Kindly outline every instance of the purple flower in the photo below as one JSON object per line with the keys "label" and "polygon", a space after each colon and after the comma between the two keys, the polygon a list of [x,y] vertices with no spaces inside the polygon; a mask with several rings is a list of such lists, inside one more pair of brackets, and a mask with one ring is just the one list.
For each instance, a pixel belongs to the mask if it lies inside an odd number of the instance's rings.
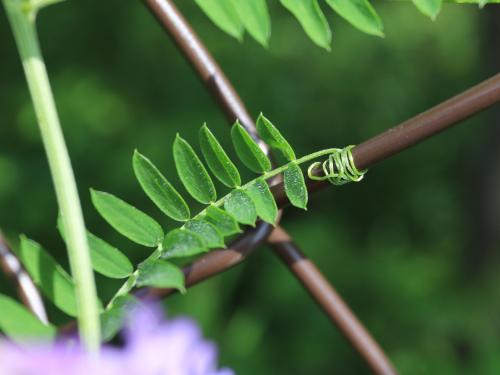
{"label": "purple flower", "polygon": [[191,319],[179,318],[163,322],[162,315],[158,309],[141,306],[133,310],[129,316],[124,333],[125,343],[123,348],[103,346],[98,357],[87,354],[76,341],[58,342],[54,344],[32,344],[20,347],[6,341],[0,341],[0,374],[5,375],[119,375],[125,374],[136,375],[234,375],[230,369],[217,369],[217,350],[214,344],[203,339],[200,329]]}

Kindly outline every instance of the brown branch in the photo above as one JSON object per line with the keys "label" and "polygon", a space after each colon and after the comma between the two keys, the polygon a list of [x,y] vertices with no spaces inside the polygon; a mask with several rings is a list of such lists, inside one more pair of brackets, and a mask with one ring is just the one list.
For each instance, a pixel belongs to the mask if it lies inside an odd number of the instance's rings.
{"label": "brown branch", "polygon": [[3,271],[16,285],[19,297],[27,308],[44,323],[48,322],[44,304],[37,288],[29,275],[24,269],[17,257],[10,248],[1,231],[0,232],[0,267]]}

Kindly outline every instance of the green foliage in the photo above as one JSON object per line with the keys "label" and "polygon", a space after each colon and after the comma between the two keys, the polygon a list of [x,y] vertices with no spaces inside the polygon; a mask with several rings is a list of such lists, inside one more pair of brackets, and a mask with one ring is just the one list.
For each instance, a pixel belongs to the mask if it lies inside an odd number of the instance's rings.
{"label": "green foliage", "polygon": [[182,228],[180,229],[174,229],[167,234],[163,242],[162,257],[165,258],[187,257],[195,255],[208,250],[202,238],[197,234],[187,229]]}
{"label": "green foliage", "polygon": [[243,128],[241,124],[237,121],[231,129],[231,137],[237,154],[245,166],[256,173],[262,173],[271,170],[271,164],[268,158],[257,144],[252,138],[250,134]]}
{"label": "green foliage", "polygon": [[295,153],[290,145],[275,126],[261,113],[258,118],[256,124],[257,130],[262,139],[267,145],[273,149],[279,151],[283,155],[286,160],[291,161],[296,159]]}
{"label": "green foliage", "polygon": [[[215,24],[224,31],[238,40],[242,40],[244,28],[263,46],[267,46],[270,35],[270,19],[265,0],[256,0],[248,1],[232,0],[232,5],[230,0],[194,0]],[[311,40],[317,45],[330,51],[331,38],[331,29],[317,0],[280,0],[281,5],[291,12],[298,21]],[[328,5],[339,15],[362,32],[372,35],[382,37],[384,36],[382,22],[376,11],[368,0],[325,0]],[[440,12],[442,0],[411,0],[422,13],[434,20]],[[499,3],[500,0],[450,0],[450,2],[463,3],[474,3],[482,7],[488,3]]]}
{"label": "green foliage", "polygon": [[163,231],[160,225],[154,219],[122,200],[111,194],[91,189],[91,195],[92,201],[96,209],[107,222],[117,231],[134,242],[149,247],[156,247],[163,239]]}
{"label": "green foliage", "polygon": [[153,164],[152,162],[136,150],[133,157],[133,167],[136,177],[142,188],[148,196],[157,206],[165,214],[175,220],[180,221],[187,221],[190,217],[190,211],[188,206],[182,197]]}
{"label": "green foliage", "polygon": [[123,325],[126,317],[131,312],[129,311],[141,302],[131,295],[125,295],[116,298],[111,306],[101,314],[100,318],[101,322],[101,335],[103,341],[109,341],[117,334]]}
{"label": "green foliage", "polygon": [[211,223],[219,230],[221,234],[225,237],[241,232],[238,224],[235,218],[231,215],[225,211],[217,207],[213,206],[209,206],[206,211],[204,219]]}
{"label": "green foliage", "polygon": [[73,281],[70,276],[41,245],[25,236],[20,236],[20,242],[19,257],[22,263],[34,281],[39,287],[44,295],[50,300],[62,311],[71,316],[77,317],[77,308]]}
{"label": "green foliage", "polygon": [[238,171],[236,167],[230,159],[216,138],[206,125],[205,123],[199,132],[199,140],[203,155],[212,173],[225,185],[233,188],[239,186],[241,183],[241,179]]}
{"label": "green foliage", "polygon": [[289,167],[284,171],[284,179],[285,191],[292,204],[293,205],[299,208],[306,209],[308,198],[307,188],[306,187],[303,174],[299,166],[294,163],[290,163]]}
{"label": "green foliage", "polygon": [[[102,239],[87,231],[87,238],[90,254],[93,269],[99,273],[110,278],[122,279],[130,275],[133,271],[133,267],[129,259],[119,250]],[[58,218],[57,226],[62,238],[66,241],[63,222],[60,215]]]}
{"label": "green foliage", "polygon": [[194,198],[200,202],[206,204],[216,201],[216,191],[212,181],[209,175],[201,161],[191,146],[183,139],[178,134],[174,142],[173,151],[176,168],[182,182],[186,189],[191,195]]}
{"label": "green foliage", "polygon": [[240,223],[254,226],[257,218],[257,214],[255,206],[251,198],[248,193],[241,189],[236,189],[227,198],[224,203],[224,207],[226,211],[236,219]]}
{"label": "green foliage", "polygon": [[224,237],[216,226],[206,220],[200,219],[195,219],[187,222],[184,226],[187,230],[197,234],[202,240],[204,244],[207,248],[217,248],[224,247]]}
{"label": "green foliage", "polygon": [[50,340],[55,338],[57,332],[56,328],[49,324],[45,325],[35,316],[23,306],[16,301],[4,295],[0,295],[0,329],[12,339],[18,343],[22,343],[27,341],[32,342],[35,340]]}
{"label": "green foliage", "polygon": [[257,215],[263,220],[269,223],[274,224],[277,218],[278,210],[276,203],[267,183],[262,178],[258,178],[246,188],[246,191],[254,203]]}
{"label": "green foliage", "polygon": [[137,286],[140,287],[147,287],[146,286],[162,288],[175,288],[184,294],[186,290],[184,285],[185,281],[183,272],[176,266],[164,260],[152,260],[150,261],[146,261],[140,264],[138,268],[139,274],[137,281]]}

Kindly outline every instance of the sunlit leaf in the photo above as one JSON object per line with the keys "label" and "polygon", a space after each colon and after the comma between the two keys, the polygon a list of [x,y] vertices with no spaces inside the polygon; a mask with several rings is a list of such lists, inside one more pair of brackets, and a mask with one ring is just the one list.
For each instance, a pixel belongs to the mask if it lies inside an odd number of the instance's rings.
{"label": "sunlit leaf", "polygon": [[204,219],[213,224],[220,232],[224,237],[241,232],[238,224],[234,217],[225,211],[217,207],[213,206],[208,206]]}
{"label": "sunlit leaf", "polygon": [[195,219],[189,221],[185,223],[184,227],[189,230],[199,235],[203,241],[206,247],[211,248],[217,248],[224,247],[224,239],[222,235],[218,229],[211,223],[205,220],[199,219]]}
{"label": "sunlit leaf", "polygon": [[435,20],[441,8],[442,0],[412,0],[415,5],[421,12],[429,17],[433,20]]}
{"label": "sunlit leaf", "polygon": [[34,281],[39,287],[44,295],[54,303],[60,310],[73,317],[77,317],[77,308],[73,281],[70,276],[41,245],[25,236],[20,237],[21,242],[19,252],[19,256],[22,263]]}
{"label": "sunlit leaf", "polygon": [[238,156],[245,165],[251,170],[257,173],[262,173],[271,170],[271,164],[268,158],[239,122],[237,121],[233,126],[231,130],[231,135],[234,147]]}
{"label": "sunlit leaf", "polygon": [[112,306],[101,314],[100,318],[101,322],[101,336],[103,341],[109,341],[118,333],[124,324],[126,318],[129,314],[131,310],[141,303],[139,300],[131,295],[123,295],[125,296],[120,296],[115,299]]}
{"label": "sunlit leaf", "polygon": [[4,332],[5,334],[18,343],[29,342],[40,340],[46,341],[55,338],[57,331],[55,327],[51,325],[45,325],[34,315],[18,302],[4,295],[0,295],[0,330]]}
{"label": "sunlit leaf", "polygon": [[220,29],[239,40],[242,40],[244,29],[236,10],[234,9],[232,0],[195,0],[195,1],[205,13]]}
{"label": "sunlit leaf", "polygon": [[224,184],[229,187],[236,187],[241,184],[241,180],[239,172],[233,163],[229,158],[216,138],[206,125],[205,123],[200,130],[199,137],[202,152],[212,173]]}
{"label": "sunlit leaf", "polygon": [[305,184],[303,173],[298,165],[292,162],[284,172],[284,180],[285,192],[292,205],[293,205],[299,208],[306,209],[308,199],[308,195],[307,188]]}
{"label": "sunlit leaf", "polygon": [[261,113],[258,118],[256,124],[258,132],[260,136],[264,141],[267,144],[273,149],[280,151],[285,158],[289,161],[295,160],[296,156],[291,146],[276,127]]}
{"label": "sunlit leaf", "polygon": [[360,30],[366,33],[378,36],[383,36],[383,26],[380,18],[368,0],[325,0],[334,10],[338,14]]}
{"label": "sunlit leaf", "polygon": [[254,0],[248,1],[232,0],[233,5],[241,21],[251,36],[264,46],[267,46],[271,30],[271,23],[266,2],[265,0]]}
{"label": "sunlit leaf", "polygon": [[136,150],[133,157],[133,168],[136,176],[142,188],[152,201],[168,216],[177,221],[187,221],[190,217],[190,211],[188,205],[177,191],[167,180],[150,160],[141,154]]}
{"label": "sunlit leaf", "polygon": [[256,208],[252,200],[248,194],[244,190],[240,189],[236,189],[227,197],[224,203],[224,208],[226,212],[230,214],[240,223],[254,226],[257,218]]}
{"label": "sunlit leaf", "polygon": [[269,223],[273,224],[276,222],[278,211],[276,203],[272,194],[269,189],[268,184],[262,179],[260,178],[256,180],[246,188],[246,191],[252,200],[255,206],[257,214],[261,219]]}
{"label": "sunlit leaf", "polygon": [[201,238],[195,233],[185,229],[175,229],[166,234],[163,246],[162,258],[189,257],[207,251],[208,249]]}
{"label": "sunlit leaf", "polygon": [[330,50],[331,36],[331,30],[321,9],[317,1],[318,0],[280,0],[281,4],[295,16],[308,36],[319,46],[328,50]]}
{"label": "sunlit leaf", "polygon": [[174,142],[173,151],[176,168],[182,182],[189,193],[197,200],[202,203],[207,204],[216,200],[216,192],[212,181],[204,166],[191,146],[183,139],[178,134]]}
{"label": "sunlit leaf", "polygon": [[139,273],[137,281],[137,287],[147,287],[145,286],[161,288],[174,288],[178,290],[182,293],[186,293],[185,284],[185,279],[184,274],[181,269],[173,264],[163,260],[149,260],[151,261],[146,261],[140,264],[138,268]]}
{"label": "sunlit leaf", "polygon": [[162,228],[156,221],[146,214],[113,195],[108,193],[98,191],[91,189],[91,196],[93,204],[102,217],[115,229],[120,233],[131,240],[139,244],[150,247],[155,247],[162,241],[164,236]]}

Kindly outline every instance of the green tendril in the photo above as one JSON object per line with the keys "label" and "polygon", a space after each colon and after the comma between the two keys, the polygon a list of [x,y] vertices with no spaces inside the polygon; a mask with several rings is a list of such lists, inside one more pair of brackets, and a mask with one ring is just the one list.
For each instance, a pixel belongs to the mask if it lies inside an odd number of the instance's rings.
{"label": "green tendril", "polygon": [[[328,155],[328,159],[323,162],[316,162],[310,165],[308,169],[308,175],[309,179],[322,181],[327,180],[334,185],[342,185],[351,182],[358,182],[362,180],[367,170],[359,171],[355,165],[351,150],[354,148],[354,145],[350,145],[342,149],[332,149],[332,152]],[[323,175],[319,176],[314,174],[314,171],[319,168],[323,169]]]}

